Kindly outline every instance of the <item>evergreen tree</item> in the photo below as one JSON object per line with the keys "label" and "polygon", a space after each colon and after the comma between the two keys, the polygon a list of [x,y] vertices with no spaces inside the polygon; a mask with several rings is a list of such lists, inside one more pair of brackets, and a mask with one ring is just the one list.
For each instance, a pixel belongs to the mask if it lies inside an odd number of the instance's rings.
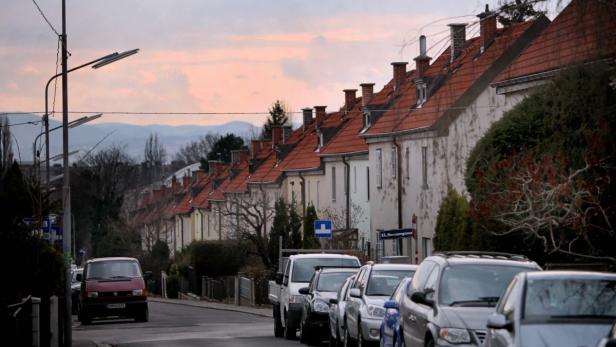
{"label": "evergreen tree", "polygon": [[233,134],[226,134],[225,136],[219,137],[217,141],[213,145],[212,149],[210,151],[207,156],[206,161],[201,160],[201,169],[207,170],[208,168],[207,160],[219,160],[227,163],[231,161],[231,151],[236,150],[245,149],[246,147],[242,138]]}
{"label": "evergreen tree", "polygon": [[303,248],[307,249],[314,248],[318,248],[319,244],[318,240],[314,237],[314,221],[318,219],[315,207],[311,204],[306,208],[306,213],[304,217],[303,229],[304,231]]}
{"label": "evergreen tree", "polygon": [[281,197],[275,204],[275,214],[268,241],[268,245],[271,263],[277,265],[279,256],[278,252],[279,244],[279,237],[283,237],[283,247],[286,247],[289,237],[289,222],[288,207]]}
{"label": "evergreen tree", "polygon": [[536,18],[545,14],[545,11],[536,9],[536,5],[540,3],[545,3],[545,0],[508,0],[500,2],[498,21],[504,26],[509,26],[514,24],[523,22],[530,18]]}
{"label": "evergreen tree", "polygon": [[302,247],[301,233],[302,223],[302,219],[293,206],[290,206],[289,211],[289,222],[290,238],[288,247],[296,249]]}
{"label": "evergreen tree", "polygon": [[473,240],[473,226],[470,218],[468,214],[469,205],[465,198],[459,194],[456,190],[450,187],[447,195],[441,204],[438,214],[434,241],[435,249],[440,251],[463,250],[474,250],[475,246],[472,244]]}
{"label": "evergreen tree", "polygon": [[286,108],[284,104],[280,100],[276,100],[276,101],[269,110],[270,115],[266,121],[263,127],[263,131],[262,138],[271,138],[271,130],[273,126],[279,126],[284,125],[288,123],[288,117],[286,113]]}

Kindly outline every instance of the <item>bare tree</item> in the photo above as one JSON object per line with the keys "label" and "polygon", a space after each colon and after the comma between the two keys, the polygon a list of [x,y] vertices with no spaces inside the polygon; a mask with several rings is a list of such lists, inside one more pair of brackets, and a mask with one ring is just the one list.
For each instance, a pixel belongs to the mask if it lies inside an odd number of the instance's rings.
{"label": "bare tree", "polygon": [[175,155],[175,160],[183,161],[187,164],[198,163],[207,158],[208,153],[209,153],[220,136],[212,133],[209,133],[200,137],[196,140],[190,142],[181,147]]}
{"label": "bare tree", "polygon": [[[333,207],[329,207],[319,210],[319,216],[332,221],[333,228],[339,230],[346,229],[346,219],[347,217],[345,208],[337,209]],[[359,224],[365,220],[365,212],[363,208],[355,203],[351,203],[350,210],[350,228],[357,228]]]}
{"label": "bare tree", "polygon": [[159,141],[158,134],[153,132],[146,141],[144,151],[144,163],[145,177],[148,183],[161,179],[163,167],[166,160],[166,150]]}
{"label": "bare tree", "polygon": [[227,224],[226,226],[231,234],[229,237],[249,241],[253,244],[264,265],[269,268],[272,265],[269,256],[267,226],[274,216],[274,211],[268,198],[266,193],[255,192],[254,194],[227,194],[227,199],[222,212]]}
{"label": "bare tree", "polygon": [[506,227],[506,231],[495,233],[501,235],[515,233],[540,239],[547,253],[561,253],[578,257],[599,260],[606,260],[616,263],[616,258],[601,250],[601,241],[616,239],[613,222],[616,207],[608,196],[612,169],[604,160],[592,162],[587,161],[584,167],[570,171],[558,160],[547,158],[536,160],[522,158],[514,163],[500,164],[501,169],[511,170],[512,174],[506,180],[502,190],[492,193],[487,201],[492,218]]}

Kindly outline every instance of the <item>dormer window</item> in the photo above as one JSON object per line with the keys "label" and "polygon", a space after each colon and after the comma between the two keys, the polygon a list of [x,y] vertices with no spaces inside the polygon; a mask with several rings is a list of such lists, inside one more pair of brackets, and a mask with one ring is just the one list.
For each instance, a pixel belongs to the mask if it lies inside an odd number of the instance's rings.
{"label": "dormer window", "polygon": [[318,146],[317,151],[319,151],[324,145],[324,137],[323,132],[318,131],[320,132],[317,133],[318,139]]}
{"label": "dormer window", "polygon": [[420,80],[415,80],[417,94],[416,97],[417,97],[416,106],[417,108],[421,108],[424,103],[426,102],[427,98],[427,86],[425,82]]}
{"label": "dormer window", "polygon": [[365,129],[371,126],[371,121],[370,112],[364,112],[364,129]]}

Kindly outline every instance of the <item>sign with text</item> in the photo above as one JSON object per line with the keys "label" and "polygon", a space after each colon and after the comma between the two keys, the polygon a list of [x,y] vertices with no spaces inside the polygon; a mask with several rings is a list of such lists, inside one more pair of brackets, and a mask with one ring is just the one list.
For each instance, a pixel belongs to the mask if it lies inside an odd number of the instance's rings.
{"label": "sign with text", "polygon": [[315,220],[314,223],[315,237],[318,238],[332,238],[332,222],[329,220]]}
{"label": "sign with text", "polygon": [[391,239],[397,239],[404,238],[413,237],[415,233],[415,229],[411,228],[406,228],[408,229],[401,229],[381,230],[377,230],[379,234],[379,238],[380,240]]}

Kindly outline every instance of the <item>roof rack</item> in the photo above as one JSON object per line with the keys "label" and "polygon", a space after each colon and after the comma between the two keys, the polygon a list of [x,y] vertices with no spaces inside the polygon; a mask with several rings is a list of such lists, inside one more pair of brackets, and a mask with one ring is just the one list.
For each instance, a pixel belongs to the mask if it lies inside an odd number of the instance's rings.
{"label": "roof rack", "polygon": [[524,255],[516,254],[501,252],[477,251],[440,251],[432,254],[435,256],[441,256],[445,258],[458,257],[478,258],[491,259],[514,260],[523,261],[527,261],[530,259]]}

